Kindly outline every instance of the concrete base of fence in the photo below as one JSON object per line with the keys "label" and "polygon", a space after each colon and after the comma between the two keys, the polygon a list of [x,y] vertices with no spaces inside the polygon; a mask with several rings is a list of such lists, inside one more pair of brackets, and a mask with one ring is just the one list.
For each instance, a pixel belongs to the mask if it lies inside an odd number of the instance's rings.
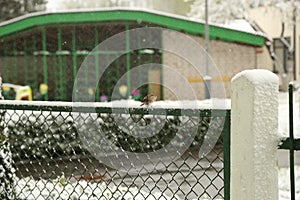
{"label": "concrete base of fence", "polygon": [[232,92],[231,96],[232,100],[231,115],[231,176],[230,195],[232,200],[278,200],[278,176],[277,165],[278,125],[278,77],[270,71],[264,70],[246,70],[236,75],[232,80]]}

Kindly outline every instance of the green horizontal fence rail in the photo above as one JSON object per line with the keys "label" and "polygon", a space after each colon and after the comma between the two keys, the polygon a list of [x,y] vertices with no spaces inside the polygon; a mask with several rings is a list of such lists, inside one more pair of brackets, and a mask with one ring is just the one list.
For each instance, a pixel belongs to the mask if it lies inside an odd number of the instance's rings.
{"label": "green horizontal fence rail", "polygon": [[292,140],[289,138],[285,138],[281,140],[281,144],[279,145],[279,149],[291,150],[290,149],[291,143],[293,143],[293,149],[296,151],[300,151],[300,139],[296,139]]}
{"label": "green horizontal fence rail", "polygon": [[[97,105],[62,103],[58,105],[52,102],[17,102],[4,100],[0,101],[1,121],[2,130],[6,130],[7,138],[10,147],[15,168],[15,177],[16,183],[14,197],[18,199],[111,199],[143,199],[154,198],[179,199],[229,199],[230,156],[230,110],[157,109],[100,107]],[[125,150],[140,153],[152,151],[165,146],[179,129],[184,130],[187,136],[192,127],[198,127],[197,133],[190,147],[180,156],[165,166],[154,171],[141,171],[136,174],[112,169],[104,163],[98,161],[82,142],[79,138],[79,129],[88,130],[92,128],[94,123],[99,124],[105,135],[114,144]],[[208,128],[222,131],[222,135],[219,139],[215,148],[206,156],[199,158],[198,151]],[[146,126],[154,122],[154,127],[150,126],[150,132],[156,130],[162,124],[161,129],[156,135],[148,138],[137,138],[127,134],[125,130],[134,133],[133,126]],[[113,158],[112,151],[104,155],[109,159]],[[224,126],[220,124],[220,119],[225,120]]]}

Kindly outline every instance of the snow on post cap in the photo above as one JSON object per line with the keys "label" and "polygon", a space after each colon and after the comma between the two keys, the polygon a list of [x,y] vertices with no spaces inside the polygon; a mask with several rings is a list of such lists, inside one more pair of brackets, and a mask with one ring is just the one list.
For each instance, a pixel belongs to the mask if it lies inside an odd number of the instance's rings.
{"label": "snow on post cap", "polygon": [[262,69],[253,69],[249,70],[245,70],[237,74],[232,78],[232,82],[233,82],[241,77],[245,77],[247,79],[251,82],[257,84],[272,83],[277,84],[279,83],[279,79],[277,75],[268,70]]}

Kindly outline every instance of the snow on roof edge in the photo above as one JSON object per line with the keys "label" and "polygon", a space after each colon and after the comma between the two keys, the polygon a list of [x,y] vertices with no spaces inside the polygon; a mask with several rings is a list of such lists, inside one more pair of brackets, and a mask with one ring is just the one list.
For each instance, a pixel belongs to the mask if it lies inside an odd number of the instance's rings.
{"label": "snow on roof edge", "polygon": [[[50,11],[43,11],[26,14],[6,21],[0,23],[0,27],[3,26],[31,17],[46,15],[51,14],[55,14],[74,13],[94,12],[109,11],[134,11],[145,12],[159,15],[173,18],[198,23],[205,24],[205,21],[200,19],[192,18],[175,14],[159,11],[155,10],[136,7],[111,7],[109,8],[96,8],[70,9],[66,10]],[[211,22],[210,21],[209,25],[231,30],[248,33],[251,34],[261,36],[267,38],[267,36],[264,32],[254,30],[254,32],[245,30],[243,30],[231,27],[227,24],[219,24]]]}

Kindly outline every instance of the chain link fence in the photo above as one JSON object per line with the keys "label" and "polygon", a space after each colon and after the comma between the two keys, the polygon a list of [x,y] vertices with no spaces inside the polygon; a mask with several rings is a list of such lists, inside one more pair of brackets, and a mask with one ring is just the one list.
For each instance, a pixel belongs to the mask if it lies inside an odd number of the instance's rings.
{"label": "chain link fence", "polygon": [[[212,117],[212,110],[200,110],[160,109],[95,107],[91,109],[75,109],[71,104],[27,103],[16,104],[11,101],[1,101],[0,107],[1,113],[1,165],[0,174],[2,199],[162,199],[225,199],[227,188],[226,163],[230,156],[226,152],[226,145],[229,135],[229,117],[230,111],[218,111]],[[222,134],[213,150],[204,157],[199,158],[199,150],[209,128],[216,131],[222,131]],[[166,150],[169,143],[173,144],[173,154],[166,152],[152,157],[147,155],[162,149]],[[132,152],[138,158],[127,164],[125,157]],[[197,131],[190,142],[186,143],[195,127]],[[182,153],[176,149],[189,145]],[[174,142],[173,138],[179,134],[179,139]],[[116,149],[122,150],[120,155]],[[98,128],[103,131],[97,133]],[[146,166],[152,165],[151,169]]]}

